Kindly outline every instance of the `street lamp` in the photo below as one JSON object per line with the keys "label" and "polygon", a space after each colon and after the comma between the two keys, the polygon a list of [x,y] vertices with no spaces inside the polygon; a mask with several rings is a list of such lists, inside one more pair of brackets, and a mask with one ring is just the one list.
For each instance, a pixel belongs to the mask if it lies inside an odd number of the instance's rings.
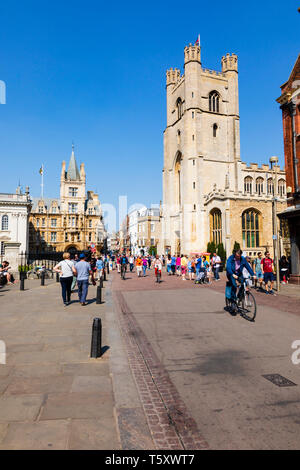
{"label": "street lamp", "polygon": [[277,180],[278,160],[278,156],[273,156],[269,159],[271,167],[273,186],[273,197],[272,208],[273,230],[273,244],[274,258],[276,269],[276,276],[277,292],[281,291],[280,290],[280,284],[279,261],[279,245],[278,236],[277,213]]}

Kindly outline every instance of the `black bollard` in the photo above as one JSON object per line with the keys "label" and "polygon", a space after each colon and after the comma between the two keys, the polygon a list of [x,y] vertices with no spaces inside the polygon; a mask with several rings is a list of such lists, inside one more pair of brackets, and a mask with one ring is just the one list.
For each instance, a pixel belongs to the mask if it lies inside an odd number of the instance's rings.
{"label": "black bollard", "polygon": [[102,302],[102,289],[99,285],[97,288],[96,304],[101,304]]}
{"label": "black bollard", "polygon": [[104,281],[108,280],[106,278],[106,270],[104,267],[103,271],[104,275]]}
{"label": "black bollard", "polygon": [[101,276],[99,282],[100,289],[101,288],[103,288],[103,276]]}
{"label": "black bollard", "polygon": [[41,286],[44,286],[45,284],[45,274],[44,269],[41,274]]}
{"label": "black bollard", "polygon": [[24,291],[24,288],[25,278],[22,274],[20,281],[20,290]]}
{"label": "black bollard", "polygon": [[109,262],[107,262],[107,274],[109,274]]}
{"label": "black bollard", "polygon": [[101,319],[99,318],[94,318],[93,323],[92,332],[91,349],[91,353],[90,357],[95,358],[97,358],[101,356],[101,346],[102,328]]}
{"label": "black bollard", "polygon": [[60,281],[59,277],[59,273],[57,271],[56,274],[56,282],[59,282]]}

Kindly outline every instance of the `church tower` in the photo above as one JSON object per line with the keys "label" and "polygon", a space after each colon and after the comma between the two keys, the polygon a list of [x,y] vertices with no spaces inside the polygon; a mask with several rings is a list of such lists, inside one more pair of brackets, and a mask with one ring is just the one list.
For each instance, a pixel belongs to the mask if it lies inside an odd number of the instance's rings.
{"label": "church tower", "polygon": [[238,90],[238,75],[237,56],[228,54],[221,59],[222,68],[220,72],[203,68],[201,58],[201,46],[189,44],[184,50],[184,72],[182,76],[179,69],[169,69],[166,74],[167,124],[164,134],[163,202],[162,235],[164,239],[161,249],[165,252],[187,253],[205,251],[209,237],[209,217],[206,206],[206,198],[215,188],[232,193],[238,191],[238,167],[240,163],[240,148]]}
{"label": "church tower", "polygon": [[80,170],[79,172],[75,157],[74,150],[74,145],[72,145],[72,151],[68,168],[66,172],[66,164],[63,160],[62,164],[60,188],[60,193],[61,211],[67,213],[84,214],[85,210],[86,188],[86,177],[83,162],[80,166]]}

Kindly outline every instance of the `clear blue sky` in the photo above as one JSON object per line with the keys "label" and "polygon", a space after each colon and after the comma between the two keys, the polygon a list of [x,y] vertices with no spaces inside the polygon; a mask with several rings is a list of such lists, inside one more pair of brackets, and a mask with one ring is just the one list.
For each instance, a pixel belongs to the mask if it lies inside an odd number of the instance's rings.
{"label": "clear blue sky", "polygon": [[280,94],[280,85],[287,80],[299,52],[300,15],[297,11],[298,2],[261,1],[245,2],[235,1],[195,2],[169,1],[135,2],[67,1],[2,1],[0,37],[0,79],[7,83],[7,105],[0,105],[1,192],[14,192],[19,180],[23,186],[29,185],[32,196],[40,196],[40,177],[38,171],[43,162],[45,166],[45,195],[58,198],[61,160],[69,160],[73,140],[78,164],[85,161],[88,189],[99,191],[101,202],[116,203],[119,194],[128,194],[129,203],[158,203],[162,194],[161,173],[163,162],[163,132],[165,125],[165,70],[176,66],[183,69],[183,48],[201,33],[202,61],[204,67],[221,70],[220,58],[228,52],[238,53],[241,130],[241,158],[247,162],[267,163],[269,156],[277,154],[283,164],[283,153],[281,112],[275,100]]}

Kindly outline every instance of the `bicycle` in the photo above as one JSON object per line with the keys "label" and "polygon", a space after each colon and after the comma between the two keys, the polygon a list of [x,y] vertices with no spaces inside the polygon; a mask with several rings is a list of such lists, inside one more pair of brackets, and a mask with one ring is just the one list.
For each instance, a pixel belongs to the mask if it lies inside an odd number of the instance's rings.
{"label": "bicycle", "polygon": [[238,313],[244,318],[254,323],[255,319],[257,310],[255,297],[253,295],[247,288],[246,279],[243,279],[238,288],[238,293],[237,291],[236,299],[234,300],[225,296],[226,308],[233,313],[237,314]]}

